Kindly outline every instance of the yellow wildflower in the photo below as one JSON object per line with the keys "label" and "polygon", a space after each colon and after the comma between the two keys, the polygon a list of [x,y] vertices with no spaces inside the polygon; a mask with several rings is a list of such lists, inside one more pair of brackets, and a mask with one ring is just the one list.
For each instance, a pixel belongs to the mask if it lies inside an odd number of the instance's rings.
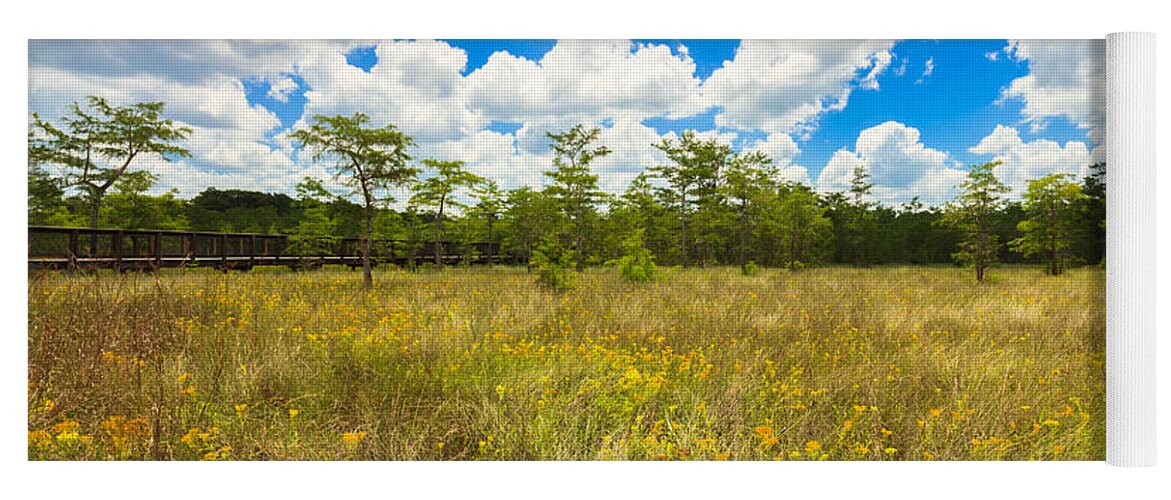
{"label": "yellow wildflower", "polygon": [[72,420],[67,420],[52,426],[52,430],[54,434],[59,434],[75,430],[79,427],[79,422]]}
{"label": "yellow wildflower", "polygon": [[52,442],[52,436],[47,432],[43,430],[38,430],[34,431],[28,431],[28,437],[29,443],[41,448],[49,446]]}
{"label": "yellow wildflower", "polygon": [[356,447],[364,440],[368,433],[364,431],[357,431],[355,432],[348,432],[344,433],[342,437],[343,441],[347,446],[352,447]]}

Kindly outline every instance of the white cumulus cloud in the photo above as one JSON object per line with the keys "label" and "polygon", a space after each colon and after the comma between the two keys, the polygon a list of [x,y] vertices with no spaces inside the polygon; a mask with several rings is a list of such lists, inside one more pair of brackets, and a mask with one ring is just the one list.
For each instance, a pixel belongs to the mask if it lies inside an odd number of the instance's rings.
{"label": "white cumulus cloud", "polygon": [[1024,101],[1022,116],[1036,131],[1043,128],[1049,118],[1064,117],[1079,127],[1090,130],[1091,137],[1096,140],[1105,124],[1105,40],[1014,40],[1004,49],[1007,55],[1014,60],[1027,62],[1029,73],[1012,81],[1003,91],[1004,98],[1018,98]]}
{"label": "white cumulus cloud", "polygon": [[1053,173],[1071,174],[1080,178],[1089,174],[1089,166],[1103,159],[1101,148],[1090,149],[1084,142],[1070,141],[1063,145],[1047,139],[1040,139],[1030,142],[1024,141],[1016,128],[998,125],[995,130],[969,150],[973,154],[993,155],[995,161],[1004,163],[994,170],[998,178],[1013,190],[1009,194],[1010,198],[1019,199],[1027,188],[1029,180]]}
{"label": "white cumulus cloud", "polygon": [[[889,51],[894,42],[882,40],[743,40],[733,59],[718,69],[703,83],[702,90],[706,102],[723,109],[716,117],[716,125],[736,129],[791,133],[807,131],[823,113],[844,108],[855,85],[869,88],[877,86],[876,76],[888,67],[892,59]],[[865,70],[867,74],[859,78],[859,73]]]}
{"label": "white cumulus cloud", "polygon": [[871,193],[874,199],[886,203],[899,203],[908,201],[915,197],[928,204],[937,204],[949,201],[958,193],[956,187],[966,174],[946,152],[927,147],[921,142],[919,130],[894,121],[889,121],[862,131],[859,135],[853,150],[843,149],[837,151],[818,176],[817,187],[821,192],[848,191],[855,167],[860,165],[867,169],[873,187]]}

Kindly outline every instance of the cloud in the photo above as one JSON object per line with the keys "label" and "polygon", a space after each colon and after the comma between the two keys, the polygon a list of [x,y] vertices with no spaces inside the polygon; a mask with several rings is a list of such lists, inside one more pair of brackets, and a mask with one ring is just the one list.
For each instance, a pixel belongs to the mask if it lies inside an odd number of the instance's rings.
{"label": "cloud", "polygon": [[[651,145],[661,137],[640,121],[649,116],[686,116],[702,110],[692,61],[684,54],[676,56],[665,45],[635,45],[628,41],[568,41],[560,41],[537,62],[500,52],[491,55],[485,65],[465,77],[461,75],[467,60],[463,51],[441,42],[385,42],[377,45],[378,62],[368,74],[335,57],[312,62],[299,72],[308,85],[306,115],[344,113],[365,109],[375,123],[394,123],[417,140],[416,158],[463,159],[472,171],[495,178],[505,188],[542,185],[552,161],[546,133],[564,131],[579,123],[594,125],[607,122],[599,141],[614,152],[595,161],[593,168],[603,190],[620,192],[639,171],[659,162]],[[493,120],[521,124],[515,134],[503,134],[483,129]]]}
{"label": "cloud", "polygon": [[[99,94],[121,104],[159,100],[167,102],[166,115],[194,128],[187,145],[194,157],[166,165],[159,161],[159,191],[177,187],[187,197],[209,186],[288,192],[305,175],[329,178],[328,165],[314,164],[294,149],[275,114],[261,105],[250,105],[242,82],[265,81],[272,101],[283,102],[304,90],[304,120],[313,115],[367,113],[376,125],[392,123],[416,139],[415,158],[461,159],[476,173],[498,179],[503,187],[541,186],[552,163],[546,132],[566,130],[575,124],[605,124],[600,142],[614,152],[594,162],[603,189],[618,193],[641,170],[666,161],[652,145],[665,136],[642,124],[648,117],[687,118],[704,112],[715,113],[716,129],[701,134],[770,154],[784,179],[810,183],[809,170],[795,162],[801,151],[795,139],[807,136],[826,113],[843,109],[854,91],[878,89],[881,75],[905,73],[907,60],[895,61],[891,41],[742,41],[734,57],[703,81],[695,76],[696,65],[686,48],[608,40],[564,40],[536,61],[497,51],[483,66],[465,76],[467,53],[442,41],[399,41],[33,40],[29,42],[29,108],[52,120],[63,114],[68,103]],[[1017,41],[997,55],[1028,62],[1030,73],[1006,86],[1002,98],[1025,100],[1024,120],[1037,128],[1053,117],[1066,116],[1093,134],[1100,130],[1098,113],[1089,111],[1100,104],[1100,43]],[[909,195],[948,191],[957,170],[945,153],[921,145],[918,130],[890,121],[861,133],[856,144],[838,151],[817,180],[821,189],[840,189],[858,162],[868,165],[874,175],[876,196],[886,200],[909,199]],[[1053,148],[1038,141],[1014,145],[1005,131],[1000,139],[983,141],[977,148],[1025,166],[1026,148]],[[367,72],[346,63],[345,54],[357,46],[375,47],[378,62]],[[514,134],[487,130],[493,121],[518,124]],[[1055,147],[1074,158],[1078,142]],[[928,58],[924,76],[932,74],[935,61]]]}
{"label": "cloud", "polygon": [[1092,140],[1098,141],[1105,124],[1105,40],[1013,40],[1003,51],[1013,60],[1027,62],[1029,74],[1015,79],[1003,91],[1002,98],[1023,100],[1022,118],[1036,130],[1042,130],[1050,118],[1064,117],[1080,128],[1089,129]]}
{"label": "cloud", "polygon": [[871,90],[879,90],[879,85],[876,78],[883,73],[889,66],[893,58],[893,53],[884,50],[874,54],[874,63],[866,77],[859,83],[859,87]]}
{"label": "cloud", "polygon": [[853,151],[845,149],[838,150],[829,161],[818,177],[817,188],[821,192],[848,191],[855,167],[861,165],[866,168],[874,187],[871,192],[875,200],[887,203],[909,202],[915,196],[925,203],[937,204],[949,201],[958,193],[956,187],[966,174],[947,153],[927,147],[920,140],[920,130],[894,121],[889,121],[865,130],[859,134]]}
{"label": "cloud", "polygon": [[895,76],[903,76],[906,72],[908,63],[908,59],[904,58],[901,58],[901,63],[893,72]]}
{"label": "cloud", "polygon": [[794,159],[801,153],[799,146],[788,134],[774,133],[761,140],[746,146],[746,151],[761,151],[773,159],[773,164],[777,169],[780,179],[789,182],[801,183],[807,185],[812,185],[807,169],[794,163]]}
{"label": "cloud", "polygon": [[94,75],[73,73],[57,69],[33,67],[29,71],[29,94],[30,108],[51,119],[63,115],[71,102],[80,102],[90,95],[102,96],[114,103],[125,105],[138,102],[161,101],[166,103],[165,114],[169,117],[194,126],[237,130],[250,135],[262,134],[280,125],[276,116],[262,107],[249,105],[245,97],[243,86],[238,79],[225,76],[204,79],[193,83],[175,82],[155,75],[115,76]]}
{"label": "cloud", "polygon": [[267,95],[271,98],[280,102],[287,102],[290,95],[298,89],[299,87],[295,80],[289,77],[285,77],[270,85],[270,89]]}
{"label": "cloud", "polygon": [[1084,142],[1070,141],[1063,146],[1051,140],[1041,139],[1030,142],[1024,142],[1016,128],[998,125],[995,130],[970,149],[971,154],[993,155],[993,159],[1004,163],[994,170],[998,178],[1013,190],[1008,194],[1012,199],[1019,199],[1026,189],[1029,180],[1053,173],[1071,174],[1080,178],[1089,174],[1089,165],[1103,160],[1104,156],[1101,147],[1090,149]]}
{"label": "cloud", "polygon": [[[702,91],[706,102],[721,109],[716,118],[716,125],[727,128],[770,132],[795,133],[809,130],[823,112],[844,109],[854,86],[877,87],[876,77],[890,65],[892,41],[878,40],[743,40],[733,59],[718,69],[702,84]],[[858,78],[861,71],[867,71],[866,75]]]}
{"label": "cloud", "polygon": [[538,62],[501,52],[491,55],[486,64],[466,77],[469,93],[468,104],[489,119],[512,122],[547,122],[555,118],[571,121],[599,121],[605,118],[666,116],[674,118],[692,115],[704,110],[698,96],[699,80],[694,77],[695,65],[687,54],[673,55],[666,45],[635,45],[629,41],[591,40],[561,40]]}
{"label": "cloud", "polygon": [[306,103],[303,120],[316,115],[351,115],[356,112],[367,113],[374,125],[393,124],[420,142],[448,141],[475,132],[488,123],[465,105],[465,87],[461,73],[467,61],[466,52],[442,42],[432,41],[396,41],[377,44],[378,63],[367,72],[347,63],[342,51],[318,52],[302,60],[298,73],[310,90],[305,93]]}
{"label": "cloud", "polygon": [[925,61],[924,66],[924,71],[920,77],[916,80],[915,84],[920,84],[926,81],[926,79],[932,75],[934,70],[934,60],[932,56]]}
{"label": "cloud", "polygon": [[344,51],[360,42],[316,40],[29,40],[29,67],[51,68],[71,73],[102,77],[129,77],[148,76],[189,85],[229,75],[261,77],[272,81],[297,66],[306,55],[321,52]]}

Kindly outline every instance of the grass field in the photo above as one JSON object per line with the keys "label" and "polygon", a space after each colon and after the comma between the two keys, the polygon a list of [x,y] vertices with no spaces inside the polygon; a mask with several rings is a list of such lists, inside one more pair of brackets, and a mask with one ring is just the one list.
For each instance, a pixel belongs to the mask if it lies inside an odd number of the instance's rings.
{"label": "grass field", "polygon": [[748,278],[732,268],[672,270],[659,283],[627,284],[611,268],[585,271],[576,289],[562,294],[543,289],[522,269],[496,267],[419,272],[377,271],[375,291],[362,292],[360,273],[347,271],[219,273],[196,271],[90,276],[34,273],[28,282],[28,455],[30,459],[213,459],[252,460],[314,459],[808,460],[1103,459],[1105,454],[1105,274],[1085,267],[1053,278],[1032,267],[997,267],[986,284],[976,285],[970,270],[951,268],[813,269],[797,273],[769,270]]}

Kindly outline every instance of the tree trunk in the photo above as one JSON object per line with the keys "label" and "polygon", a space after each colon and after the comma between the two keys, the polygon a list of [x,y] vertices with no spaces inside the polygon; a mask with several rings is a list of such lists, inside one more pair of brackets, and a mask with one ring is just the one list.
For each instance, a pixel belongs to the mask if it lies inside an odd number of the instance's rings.
{"label": "tree trunk", "polygon": [[443,196],[440,201],[435,224],[433,253],[436,266],[443,266],[440,238],[443,228],[443,220],[445,200],[445,196]]}
{"label": "tree trunk", "polygon": [[[102,194],[101,192],[95,192],[92,197],[90,219],[90,229],[94,230],[98,229],[98,224]],[[96,233],[92,233],[90,237],[90,241],[88,253],[90,257],[97,257],[98,236]]]}
{"label": "tree trunk", "polygon": [[742,210],[740,220],[740,242],[738,256],[738,262],[742,272],[746,270],[747,261],[746,258],[746,254],[748,242],[747,217],[747,213]]}
{"label": "tree trunk", "polygon": [[371,204],[367,202],[364,215],[365,229],[362,244],[363,282],[365,289],[369,290],[373,288],[371,255],[372,239],[372,230],[373,208]]}
{"label": "tree trunk", "polygon": [[681,205],[680,215],[681,219],[681,255],[683,267],[688,267],[688,257],[686,237],[687,230],[686,221],[686,195],[684,191],[680,201]]}
{"label": "tree trunk", "polygon": [[494,265],[494,257],[495,251],[493,233],[492,228],[493,224],[493,220],[490,216],[487,221],[488,249],[487,263],[490,267]]}

